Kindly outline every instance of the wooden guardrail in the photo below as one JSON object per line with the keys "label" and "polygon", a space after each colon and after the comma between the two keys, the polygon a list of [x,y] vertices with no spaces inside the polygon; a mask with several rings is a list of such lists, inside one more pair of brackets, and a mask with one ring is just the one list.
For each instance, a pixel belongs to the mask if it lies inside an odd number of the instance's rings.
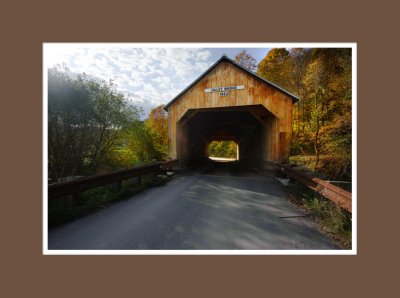
{"label": "wooden guardrail", "polygon": [[284,164],[274,163],[274,169],[279,171],[296,180],[302,183],[306,186],[311,189],[328,199],[336,203],[341,207],[345,209],[350,212],[352,212],[352,193],[321,179],[313,177],[295,170],[289,166]]}
{"label": "wooden guardrail", "polygon": [[143,175],[163,170],[167,170],[173,168],[177,164],[177,160],[170,160],[163,162],[159,162],[152,164],[144,166],[135,167],[130,169],[117,171],[112,173],[102,174],[90,176],[75,180],[48,185],[48,198],[51,199],[55,198],[79,193],[93,188],[110,184],[115,183],[119,183],[123,180],[135,177],[140,177]]}

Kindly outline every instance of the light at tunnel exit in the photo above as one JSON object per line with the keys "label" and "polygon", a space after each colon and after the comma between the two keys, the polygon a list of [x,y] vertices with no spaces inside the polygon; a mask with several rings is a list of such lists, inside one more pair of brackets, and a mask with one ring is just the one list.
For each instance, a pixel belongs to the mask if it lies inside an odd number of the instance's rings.
{"label": "light at tunnel exit", "polygon": [[238,160],[239,158],[239,146],[236,142],[232,141],[213,141],[208,144],[208,156],[210,159],[218,161],[219,160],[223,161],[224,160]]}

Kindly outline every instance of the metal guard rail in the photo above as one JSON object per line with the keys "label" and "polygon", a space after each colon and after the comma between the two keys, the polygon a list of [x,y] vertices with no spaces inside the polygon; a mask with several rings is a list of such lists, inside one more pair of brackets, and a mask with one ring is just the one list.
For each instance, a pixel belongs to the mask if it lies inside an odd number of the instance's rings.
{"label": "metal guard rail", "polygon": [[158,162],[150,165],[135,167],[130,169],[117,171],[112,173],[102,174],[90,176],[75,180],[48,185],[48,198],[51,199],[55,198],[79,193],[93,188],[110,184],[131,178],[135,177],[139,177],[142,175],[160,171],[170,169],[177,164],[177,159],[162,162]]}
{"label": "metal guard rail", "polygon": [[278,170],[287,175],[302,183],[306,186],[311,189],[328,199],[336,203],[341,207],[351,213],[352,211],[352,193],[345,190],[328,182],[305,174],[295,170],[289,166],[284,164],[274,163],[274,169]]}

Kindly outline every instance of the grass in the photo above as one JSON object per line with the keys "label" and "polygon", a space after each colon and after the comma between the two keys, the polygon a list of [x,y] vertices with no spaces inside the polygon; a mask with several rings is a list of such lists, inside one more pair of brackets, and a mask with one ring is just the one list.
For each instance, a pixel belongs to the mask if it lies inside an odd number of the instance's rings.
{"label": "grass", "polygon": [[108,206],[115,202],[125,199],[137,194],[150,187],[154,187],[164,185],[167,180],[158,177],[156,173],[142,176],[141,183],[139,184],[136,178],[123,181],[119,190],[112,186],[105,186],[92,189],[79,194],[75,196],[68,196],[55,199],[48,201],[48,223],[49,227],[53,227],[81,217],[95,211]]}
{"label": "grass", "polygon": [[351,214],[333,202],[325,198],[318,195],[311,190],[300,184],[289,184],[286,189],[292,202],[306,211],[306,213],[316,220],[324,233],[329,235],[335,242],[339,246],[344,249],[351,249],[352,242],[352,218]]}

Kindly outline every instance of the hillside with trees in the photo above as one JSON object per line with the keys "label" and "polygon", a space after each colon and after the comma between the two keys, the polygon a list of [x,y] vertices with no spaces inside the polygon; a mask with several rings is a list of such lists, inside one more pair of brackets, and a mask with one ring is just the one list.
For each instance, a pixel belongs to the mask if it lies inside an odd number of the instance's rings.
{"label": "hillside with trees", "polygon": [[325,174],[331,178],[340,179],[351,179],[352,143],[352,71],[351,49],[335,48],[322,48],[318,49],[296,48],[289,49],[281,48],[275,48],[270,50],[263,60],[258,64],[257,74],[297,95],[301,99],[293,106],[293,131],[291,152],[292,160],[301,162],[312,163],[312,168]]}

